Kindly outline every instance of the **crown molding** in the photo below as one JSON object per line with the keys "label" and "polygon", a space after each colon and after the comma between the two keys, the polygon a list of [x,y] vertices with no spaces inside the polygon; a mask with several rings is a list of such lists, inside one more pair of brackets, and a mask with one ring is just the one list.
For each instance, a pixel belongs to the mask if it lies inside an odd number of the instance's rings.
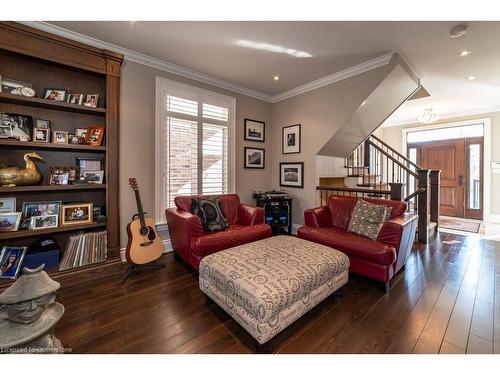
{"label": "crown molding", "polygon": [[389,64],[394,54],[395,53],[391,52],[373,59],[348,68],[338,72],[300,86],[276,95],[272,97],[272,102],[275,103],[322,87],[366,72]]}
{"label": "crown molding", "polygon": [[360,64],[354,66],[333,74],[275,95],[271,95],[202,73],[153,57],[121,47],[117,45],[110,43],[72,31],[57,26],[43,21],[17,21],[27,26],[89,45],[99,48],[114,51],[123,55],[125,60],[127,60],[190,79],[234,92],[271,103],[275,103],[306,92],[311,91],[336,82],[352,77],[388,64],[391,60],[394,54],[391,52]]}
{"label": "crown molding", "polygon": [[464,111],[456,112],[452,112],[443,114],[439,113],[440,117],[439,120],[435,122],[430,124],[426,124],[420,123],[415,119],[398,120],[394,121],[389,121],[385,123],[380,127],[387,128],[408,125],[423,125],[421,126],[440,124],[443,120],[447,120],[465,117],[472,116],[480,115],[484,115],[489,113],[500,112],[500,105],[498,106],[476,108]]}

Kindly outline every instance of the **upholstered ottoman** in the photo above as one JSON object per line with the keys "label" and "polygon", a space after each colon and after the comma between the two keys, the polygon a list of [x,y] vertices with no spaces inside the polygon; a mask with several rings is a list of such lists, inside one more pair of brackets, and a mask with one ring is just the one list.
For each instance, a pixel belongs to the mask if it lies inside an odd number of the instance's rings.
{"label": "upholstered ottoman", "polygon": [[277,236],[236,247],[207,256],[200,262],[199,284],[202,291],[230,315],[261,344],[265,343],[299,318],[346,283],[348,279],[349,259],[345,254],[322,245],[290,236]]}

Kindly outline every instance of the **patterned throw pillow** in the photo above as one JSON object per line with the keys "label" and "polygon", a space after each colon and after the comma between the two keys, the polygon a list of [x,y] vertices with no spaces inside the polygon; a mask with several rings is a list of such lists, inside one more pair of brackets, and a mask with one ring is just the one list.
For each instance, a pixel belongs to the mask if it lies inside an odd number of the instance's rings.
{"label": "patterned throw pillow", "polygon": [[348,231],[371,239],[376,240],[382,226],[386,221],[389,216],[387,213],[387,209],[385,205],[379,205],[370,203],[361,199],[359,199],[354,208],[349,224]]}
{"label": "patterned throw pillow", "polygon": [[222,231],[229,227],[228,221],[224,215],[222,210],[222,206],[219,197],[211,198],[207,198],[193,198],[192,201],[191,206],[193,213],[200,217],[201,222],[205,230],[206,231],[211,232]]}

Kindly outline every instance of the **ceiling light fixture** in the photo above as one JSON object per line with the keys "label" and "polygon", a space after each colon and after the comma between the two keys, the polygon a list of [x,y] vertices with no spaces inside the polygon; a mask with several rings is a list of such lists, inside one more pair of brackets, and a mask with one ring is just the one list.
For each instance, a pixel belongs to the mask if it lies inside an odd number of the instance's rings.
{"label": "ceiling light fixture", "polygon": [[467,33],[468,29],[468,25],[464,24],[460,24],[452,28],[452,29],[450,32],[450,37],[451,39],[455,39],[459,38],[463,36]]}
{"label": "ceiling light fixture", "polygon": [[467,79],[470,81],[474,80],[477,78],[474,76],[469,76]]}
{"label": "ceiling light fixture", "polygon": [[427,109],[425,109],[422,115],[418,117],[417,118],[416,120],[421,123],[429,124],[439,120],[440,116],[437,114],[433,113],[433,109],[431,108]]}
{"label": "ceiling light fixture", "polygon": [[261,50],[272,52],[279,53],[287,54],[297,58],[304,58],[313,57],[313,55],[307,52],[272,44],[262,42],[258,42],[247,40],[237,40],[236,44],[244,47]]}
{"label": "ceiling light fixture", "polygon": [[464,50],[460,52],[459,55],[459,56],[463,57],[467,56],[471,54],[471,50]]}
{"label": "ceiling light fixture", "polygon": [[277,75],[276,75],[273,77],[274,81],[277,81],[281,78]]}

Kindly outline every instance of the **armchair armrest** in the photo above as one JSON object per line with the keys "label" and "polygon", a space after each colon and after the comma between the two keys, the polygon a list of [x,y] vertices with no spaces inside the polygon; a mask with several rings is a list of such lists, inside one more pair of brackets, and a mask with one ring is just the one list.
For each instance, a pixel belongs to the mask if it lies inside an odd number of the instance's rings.
{"label": "armchair armrest", "polygon": [[165,211],[171,241],[174,251],[178,253],[186,259],[188,259],[190,255],[190,246],[191,238],[195,236],[200,236],[204,234],[204,230],[199,217],[186,211],[175,208],[170,208]]}
{"label": "armchair armrest", "polygon": [[327,227],[331,227],[331,214],[328,206],[322,206],[317,208],[307,209],[304,212],[304,221],[306,226],[314,227],[318,228]]}
{"label": "armchair armrest", "polygon": [[415,236],[418,219],[418,215],[414,214],[404,214],[387,221],[382,227],[379,233],[377,240],[378,241],[395,248],[397,258],[394,271],[396,273],[402,268],[411,252]]}
{"label": "armchair armrest", "polygon": [[243,225],[250,226],[264,223],[264,209],[260,207],[248,206],[249,205],[240,204],[238,207],[238,222]]}

